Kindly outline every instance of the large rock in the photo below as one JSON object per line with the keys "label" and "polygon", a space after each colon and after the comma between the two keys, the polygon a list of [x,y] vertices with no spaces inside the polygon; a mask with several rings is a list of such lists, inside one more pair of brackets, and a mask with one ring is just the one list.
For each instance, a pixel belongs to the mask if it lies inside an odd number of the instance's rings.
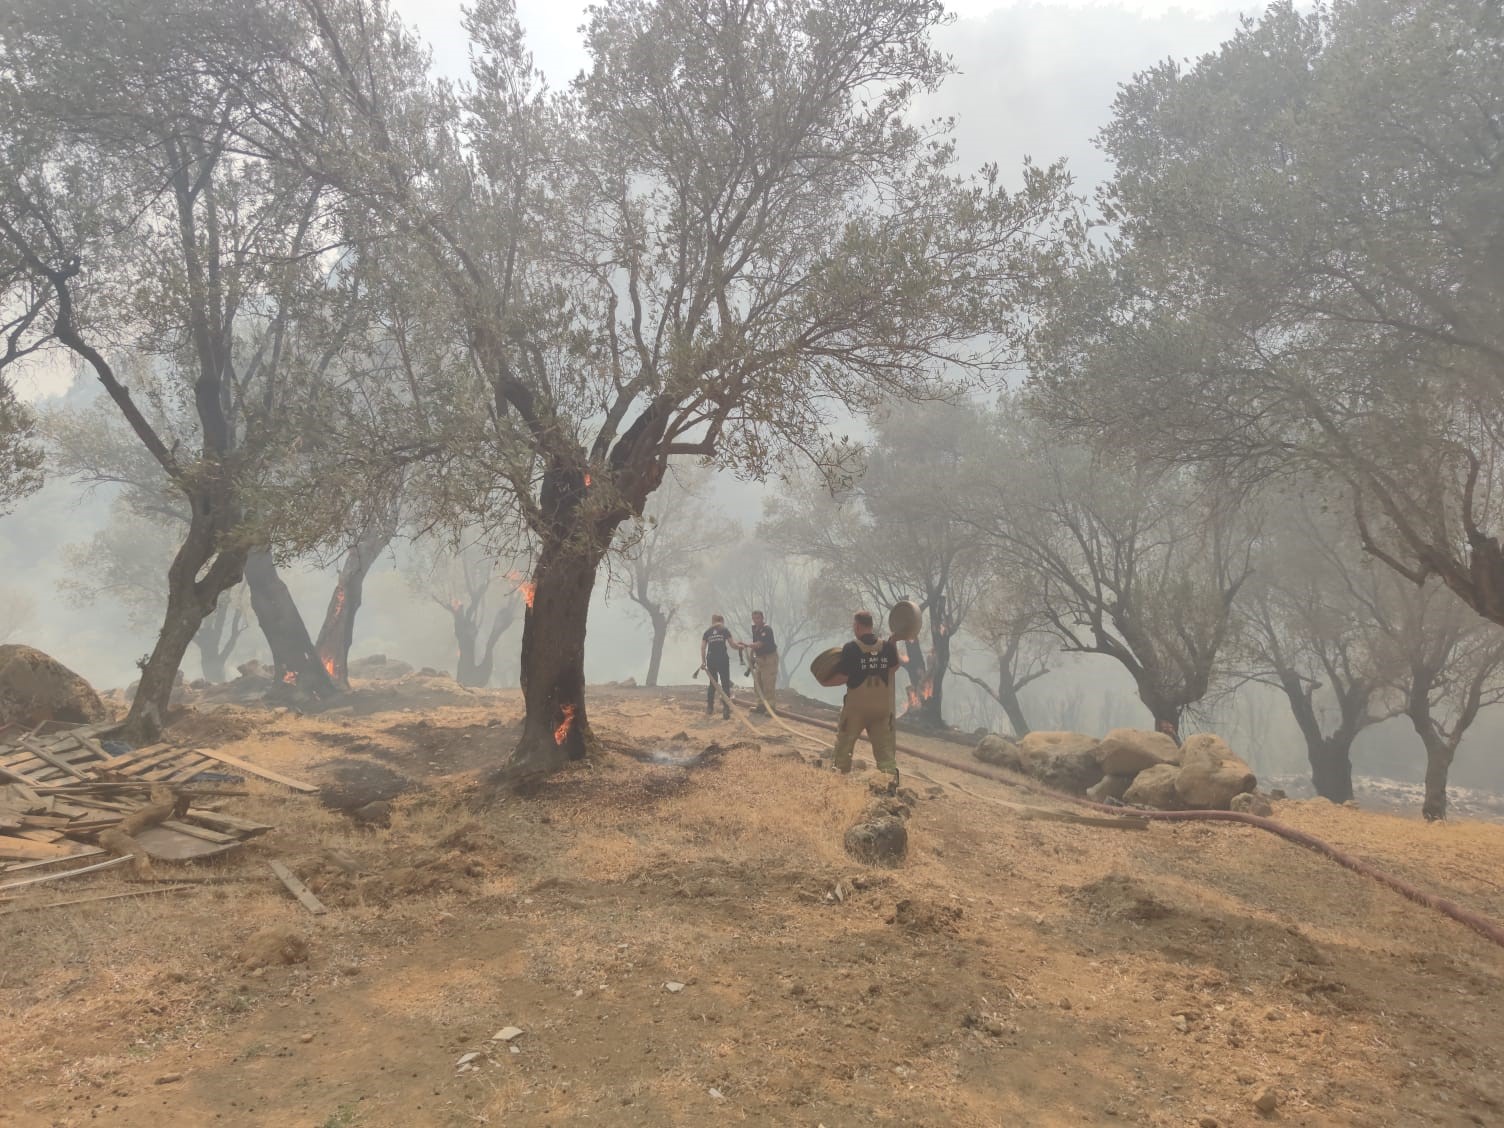
{"label": "large rock", "polygon": [[1195,764],[1210,766],[1226,761],[1238,759],[1224,739],[1213,733],[1197,733],[1187,737],[1181,746],[1177,759],[1180,766],[1189,766]]}
{"label": "large rock", "polygon": [[1153,766],[1137,774],[1122,796],[1126,803],[1164,810],[1178,810],[1184,806],[1177,791],[1176,784],[1181,769],[1172,764]]}
{"label": "large rock", "polygon": [[1095,754],[1104,772],[1110,775],[1133,775],[1148,768],[1167,763],[1176,763],[1179,758],[1179,750],[1172,739],[1163,733],[1125,728],[1111,730],[1096,747]]}
{"label": "large rock", "polygon": [[903,863],[907,849],[907,830],[903,819],[893,815],[884,815],[854,825],[847,830],[844,841],[845,848],[851,856],[864,863],[894,867]]}
{"label": "large rock", "polygon": [[1026,773],[1053,788],[1082,795],[1103,777],[1103,771],[1095,756],[1096,739],[1082,734],[1067,732],[1035,732],[1027,735],[1018,742],[1021,764]]}
{"label": "large rock", "polygon": [[1187,738],[1181,749],[1181,767],[1175,783],[1176,790],[1183,804],[1190,809],[1228,810],[1234,796],[1256,790],[1257,779],[1250,767],[1233,753],[1224,740],[1213,734],[1196,734]]}
{"label": "large rock", "polygon": [[974,749],[974,757],[980,761],[1015,771],[1022,772],[1024,768],[1019,748],[1014,742],[997,735],[986,735]]}
{"label": "large rock", "polygon": [[103,721],[108,715],[102,701],[84,679],[46,654],[31,647],[13,644],[0,646],[0,724],[19,724],[32,727],[49,720],[82,724]]}
{"label": "large rock", "polygon": [[1269,798],[1257,792],[1245,792],[1235,796],[1230,800],[1229,809],[1236,812],[1247,813],[1261,817],[1271,817],[1274,813]]}

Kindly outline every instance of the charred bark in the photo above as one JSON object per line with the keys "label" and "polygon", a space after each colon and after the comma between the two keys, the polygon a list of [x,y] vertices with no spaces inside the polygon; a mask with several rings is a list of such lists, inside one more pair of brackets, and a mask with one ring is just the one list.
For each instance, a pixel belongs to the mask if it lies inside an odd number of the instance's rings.
{"label": "charred bark", "polygon": [[288,588],[278,574],[270,551],[263,547],[252,551],[246,559],[244,572],[256,618],[272,652],[274,679],[320,697],[334,697],[338,688],[320,657]]}
{"label": "charred bark", "polygon": [[944,683],[950,664],[951,641],[948,628],[943,618],[944,602],[943,598],[933,601],[932,606],[937,606],[941,609],[932,620],[932,645],[928,674],[920,694],[920,710],[917,719],[919,723],[936,728],[944,727],[943,712]]}
{"label": "charred bark", "polygon": [[395,528],[385,525],[368,532],[353,544],[344,558],[315,646],[320,663],[337,686],[348,689],[348,666],[356,616],[363,601],[363,583],[370,570],[395,533]]}
{"label": "charred bark", "polygon": [[525,615],[521,652],[521,674],[526,713],[522,735],[508,765],[507,774],[519,778],[554,772],[572,760],[584,759],[590,734],[585,699],[584,651],[589,603],[604,551],[591,545],[568,544],[543,548],[533,572],[534,598]]}

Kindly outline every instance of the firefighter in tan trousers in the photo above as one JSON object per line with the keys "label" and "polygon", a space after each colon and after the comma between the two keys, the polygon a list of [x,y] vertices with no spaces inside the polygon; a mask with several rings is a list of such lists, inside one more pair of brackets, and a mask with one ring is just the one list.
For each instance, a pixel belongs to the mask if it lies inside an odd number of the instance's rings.
{"label": "firefighter in tan trousers", "polygon": [[775,710],[779,665],[778,649],[772,627],[766,623],[764,613],[758,610],[752,612],[751,642],[747,643],[735,643],[738,649],[751,652],[751,672],[758,704],[750,711],[755,714],[766,714]]}
{"label": "firefighter in tan trousers", "polygon": [[853,617],[853,641],[846,643],[841,652],[839,662],[827,685],[847,685],[833,757],[834,765],[842,772],[850,772],[855,744],[864,730],[872,745],[877,768],[897,779],[895,718],[896,670],[907,662],[893,639],[879,640],[875,633],[873,615],[867,611],[858,611]]}

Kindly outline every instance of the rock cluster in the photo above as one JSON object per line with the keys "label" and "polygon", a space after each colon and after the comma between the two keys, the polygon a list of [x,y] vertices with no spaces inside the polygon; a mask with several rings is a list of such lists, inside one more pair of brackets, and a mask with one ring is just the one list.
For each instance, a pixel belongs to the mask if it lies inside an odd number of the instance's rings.
{"label": "rock cluster", "polygon": [[1273,813],[1268,797],[1258,792],[1256,775],[1221,737],[1208,733],[1193,734],[1179,747],[1163,733],[1122,728],[1113,730],[1101,739],[1073,732],[1034,732],[1017,741],[989,733],[975,748],[974,755],[979,761],[1027,775],[1054,789],[1088,797],[1097,802],[1117,802],[1164,810],[1233,810],[1266,816]]}

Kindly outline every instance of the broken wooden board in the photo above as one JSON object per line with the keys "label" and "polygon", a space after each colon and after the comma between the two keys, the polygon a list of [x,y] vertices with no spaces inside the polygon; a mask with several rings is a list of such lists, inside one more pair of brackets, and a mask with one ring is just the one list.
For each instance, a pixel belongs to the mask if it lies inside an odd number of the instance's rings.
{"label": "broken wooden board", "polygon": [[[25,887],[69,879],[78,876],[118,866],[133,860],[134,855],[123,855],[118,857],[72,869],[7,883],[0,886],[0,893]],[[79,855],[83,857],[90,855]]]}
{"label": "broken wooden board", "polygon": [[58,844],[37,841],[6,835],[0,835],[0,859],[40,860],[66,858],[80,852],[79,844],[65,841]]}
{"label": "broken wooden board", "polygon": [[194,888],[190,885],[179,884],[158,886],[148,889],[97,895],[70,899],[56,902],[19,905],[5,911],[0,916],[8,916],[29,910],[53,908],[168,893],[182,892]]}
{"label": "broken wooden board", "polygon": [[284,885],[309,912],[315,915],[323,915],[328,910],[296,875],[282,863],[278,861],[271,861],[269,865],[273,872]]}
{"label": "broken wooden board", "polygon": [[199,749],[200,754],[214,760],[305,793],[315,793],[320,789],[315,785],[283,775],[274,771],[254,765],[217,750]]}

